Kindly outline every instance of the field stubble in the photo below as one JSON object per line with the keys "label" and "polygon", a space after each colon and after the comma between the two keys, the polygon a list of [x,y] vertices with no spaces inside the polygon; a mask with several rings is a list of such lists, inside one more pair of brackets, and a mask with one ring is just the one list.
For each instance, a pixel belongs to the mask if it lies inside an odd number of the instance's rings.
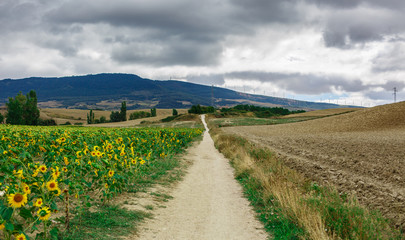
{"label": "field stubble", "polygon": [[336,186],[339,191],[355,194],[361,203],[378,210],[398,227],[405,231],[405,208],[404,204],[405,196],[405,167],[404,163],[405,149],[402,145],[405,141],[405,117],[400,114],[400,110],[405,107],[405,103],[400,103],[363,110],[348,114],[306,122],[274,126],[256,126],[223,128],[224,132],[240,135],[259,145],[264,146],[275,152],[284,161],[287,166],[297,170],[313,180]]}

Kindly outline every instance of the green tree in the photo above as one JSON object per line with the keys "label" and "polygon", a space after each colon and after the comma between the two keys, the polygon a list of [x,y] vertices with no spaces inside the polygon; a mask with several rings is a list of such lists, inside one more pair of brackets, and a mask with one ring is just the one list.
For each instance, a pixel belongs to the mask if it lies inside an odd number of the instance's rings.
{"label": "green tree", "polygon": [[175,116],[179,115],[178,114],[178,111],[175,109],[172,110],[172,115]]}
{"label": "green tree", "polygon": [[92,111],[91,109],[89,114],[87,114],[87,123],[90,124],[94,124],[95,122],[95,116],[93,110]]}
{"label": "green tree", "polygon": [[121,121],[127,121],[127,114],[126,101],[123,101],[121,105],[121,109],[120,113]]}
{"label": "green tree", "polygon": [[26,125],[38,125],[39,123],[40,112],[37,106],[37,96],[35,91],[31,90],[25,97],[21,92],[14,98],[10,97],[8,103],[6,103],[7,109],[6,119],[6,123],[10,124],[19,125],[25,124]]}
{"label": "green tree", "polygon": [[104,123],[107,122],[107,121],[105,116],[101,116],[99,121],[100,123]]}
{"label": "green tree", "polygon": [[26,101],[26,97],[20,92],[15,98],[10,97],[8,103],[6,103],[7,108],[6,121],[7,124],[17,125],[21,125],[24,124],[23,114],[24,108],[23,108]]}
{"label": "green tree", "polygon": [[23,110],[23,118],[24,124],[29,125],[38,125],[38,120],[40,116],[40,112],[37,106],[37,96],[35,91],[33,90],[32,90],[27,94]]}
{"label": "green tree", "polygon": [[117,122],[121,121],[121,116],[119,111],[112,111],[110,115],[110,121],[113,122]]}
{"label": "green tree", "polygon": [[156,109],[157,108],[152,108],[151,111],[151,117],[153,117],[157,116]]}
{"label": "green tree", "polygon": [[4,119],[4,117],[0,112],[0,124],[3,123]]}

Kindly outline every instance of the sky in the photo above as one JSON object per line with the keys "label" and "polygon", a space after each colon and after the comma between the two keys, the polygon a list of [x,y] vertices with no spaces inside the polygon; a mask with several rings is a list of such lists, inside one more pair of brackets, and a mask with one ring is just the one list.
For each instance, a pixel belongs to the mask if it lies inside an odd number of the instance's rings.
{"label": "sky", "polygon": [[277,97],[285,97],[302,100],[359,105],[367,107],[394,102],[393,89],[397,88],[397,101],[405,101],[405,0],[206,0],[202,1],[184,0],[0,0],[0,79],[32,77],[53,77],[102,73],[133,73],[145,78],[160,80],[173,79],[227,88],[239,91]]}

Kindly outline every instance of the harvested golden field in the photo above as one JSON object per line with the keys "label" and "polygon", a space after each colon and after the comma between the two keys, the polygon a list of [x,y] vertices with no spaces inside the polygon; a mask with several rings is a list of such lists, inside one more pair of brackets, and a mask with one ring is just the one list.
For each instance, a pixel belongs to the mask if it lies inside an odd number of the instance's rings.
{"label": "harvested golden field", "polygon": [[[68,121],[73,124],[79,122],[86,124],[87,122],[87,115],[89,112],[89,110],[72,109],[54,108],[44,108],[40,110],[41,114],[41,118],[47,119],[52,118],[59,124],[63,124]],[[126,126],[130,126],[138,124],[144,120],[150,121],[154,121],[159,120],[172,115],[172,109],[157,109],[157,117],[151,118],[139,119],[131,121],[123,122],[120,126],[123,124]],[[94,110],[95,118],[98,119],[102,116],[106,117],[106,120],[110,118],[111,111]],[[127,117],[129,120],[129,115],[134,112],[139,111],[143,111],[150,112],[150,109],[145,109],[141,110],[127,110]],[[187,109],[177,109],[179,114],[187,113]],[[111,123],[110,124],[116,125],[119,123]],[[96,124],[100,126],[104,124]]]}
{"label": "harvested golden field", "polygon": [[352,112],[359,110],[364,110],[364,108],[337,108],[333,109],[329,109],[310,111],[302,113],[286,115],[287,116],[283,116],[280,118],[292,118],[311,117],[324,117],[328,116],[335,115]]}
{"label": "harvested golden field", "polygon": [[224,132],[240,135],[259,145],[267,147],[276,153],[284,161],[286,165],[302,173],[309,178],[320,183],[334,185],[339,191],[355,194],[361,203],[366,205],[373,209],[379,209],[382,214],[389,219],[397,226],[405,230],[405,102],[385,105],[336,116],[302,122],[278,125],[234,127],[223,128]]}

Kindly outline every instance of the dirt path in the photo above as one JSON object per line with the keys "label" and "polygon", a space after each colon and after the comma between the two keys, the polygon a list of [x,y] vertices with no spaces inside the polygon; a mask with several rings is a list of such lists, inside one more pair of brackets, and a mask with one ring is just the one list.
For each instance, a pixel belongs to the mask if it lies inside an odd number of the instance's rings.
{"label": "dirt path", "polygon": [[234,178],[233,171],[226,158],[215,149],[213,141],[207,130],[204,116],[202,116],[202,120],[206,129],[202,142],[197,146],[189,150],[185,158],[194,162],[183,181],[178,184],[172,193],[173,199],[168,202],[165,208],[158,209],[154,212],[155,218],[146,223],[140,231],[138,239],[194,239],[192,240],[202,239],[206,240],[213,239],[266,239],[266,234],[261,223],[255,219],[254,214],[247,200],[242,197],[242,188]]}

